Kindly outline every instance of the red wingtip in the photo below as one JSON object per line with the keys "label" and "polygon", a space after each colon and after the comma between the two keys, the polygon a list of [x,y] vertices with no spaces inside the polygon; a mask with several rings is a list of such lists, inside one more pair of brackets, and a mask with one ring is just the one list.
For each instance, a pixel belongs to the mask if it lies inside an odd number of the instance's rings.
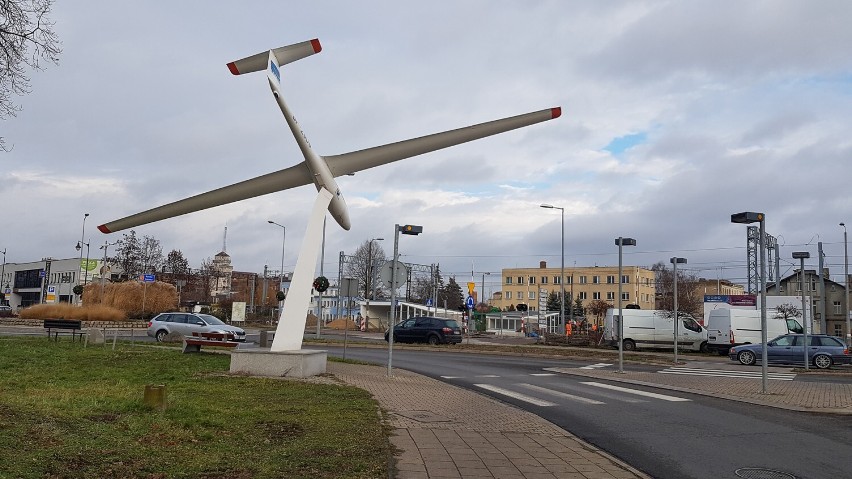
{"label": "red wingtip", "polygon": [[233,75],[239,75],[240,73],[237,68],[234,61],[230,63],[228,63],[227,66],[230,71]]}
{"label": "red wingtip", "polygon": [[561,116],[561,107],[554,107],[556,108],[551,108],[552,118],[550,119],[554,119],[557,118]]}
{"label": "red wingtip", "polygon": [[97,227],[101,232],[107,234],[111,233],[111,232],[107,227],[106,225],[101,225]]}
{"label": "red wingtip", "polygon": [[313,46],[314,53],[319,53],[322,49],[322,47],[319,40],[317,39],[312,39],[311,42],[312,48]]}

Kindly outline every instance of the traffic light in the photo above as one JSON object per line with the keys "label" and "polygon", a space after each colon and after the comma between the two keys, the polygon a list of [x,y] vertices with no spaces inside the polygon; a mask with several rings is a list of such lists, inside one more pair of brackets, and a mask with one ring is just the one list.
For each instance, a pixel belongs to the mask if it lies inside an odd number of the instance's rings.
{"label": "traffic light", "polygon": [[524,312],[528,311],[528,305],[523,303],[519,303],[516,307],[516,310],[519,311]]}
{"label": "traffic light", "polygon": [[400,231],[402,234],[413,235],[419,235],[423,230],[423,226],[409,225],[404,225],[400,227]]}

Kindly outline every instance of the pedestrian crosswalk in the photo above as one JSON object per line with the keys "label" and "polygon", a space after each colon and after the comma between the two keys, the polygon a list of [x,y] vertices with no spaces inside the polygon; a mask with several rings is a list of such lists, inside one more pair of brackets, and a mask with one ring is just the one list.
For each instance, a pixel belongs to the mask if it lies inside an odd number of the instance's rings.
{"label": "pedestrian crosswalk", "polygon": [[[639,403],[651,400],[659,400],[671,402],[688,402],[692,400],[686,398],[650,392],[638,389],[616,386],[599,382],[589,381],[576,384],[544,385],[539,385],[527,383],[516,383],[498,386],[484,383],[474,383],[475,387],[506,397],[537,406],[548,407],[578,403],[593,406],[622,402],[629,403]],[[643,399],[637,399],[633,396],[638,396]]]}
{"label": "pedestrian crosswalk", "polygon": [[[671,367],[657,372],[661,374],[686,375],[709,377],[751,378],[762,378],[762,371],[758,370],[749,370],[739,369],[735,370],[727,369],[712,369],[684,367]],[[790,381],[794,380],[797,374],[793,373],[773,372],[767,372],[767,379],[775,380]]]}

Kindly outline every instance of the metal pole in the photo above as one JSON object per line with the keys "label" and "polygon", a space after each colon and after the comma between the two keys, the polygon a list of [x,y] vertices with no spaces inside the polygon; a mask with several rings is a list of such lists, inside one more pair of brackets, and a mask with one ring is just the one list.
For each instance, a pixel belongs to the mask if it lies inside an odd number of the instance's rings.
{"label": "metal pole", "polygon": [[774,246],[775,252],[775,295],[777,296],[781,295],[780,286],[781,286],[780,269],[780,246],[776,241]]}
{"label": "metal pole", "polygon": [[820,321],[821,331],[822,334],[828,334],[827,320],[826,303],[827,298],[825,286],[824,263],[824,254],[821,240],[818,244],[819,266],[818,272],[819,284]]}
{"label": "metal pole", "polygon": [[564,224],[564,208],[560,208],[561,212],[562,231],[561,244],[561,257],[560,280],[561,291],[560,300],[560,322],[562,330],[560,334],[566,334],[565,301],[564,275],[565,271],[565,243],[564,235],[565,237]]}
{"label": "metal pole", "polygon": [[[316,329],[316,338],[319,339],[321,335],[321,324],[323,321],[323,307],[322,303],[323,299],[323,292],[319,292],[318,311],[318,315]],[[326,219],[324,216],[321,252],[320,267],[320,276],[324,276],[324,256],[326,237]]]}
{"label": "metal pole", "polygon": [[398,257],[398,251],[399,231],[400,227],[398,223],[395,225],[394,240],[394,251],[391,276],[391,312],[388,339],[388,357],[387,376],[392,378],[392,355],[394,339],[394,330],[396,315],[396,277]]}
{"label": "metal pole", "polygon": [[618,266],[619,270],[618,293],[618,338],[619,364],[618,373],[624,373],[623,366],[623,329],[622,306],[622,284],[620,280],[623,265],[622,260],[622,252],[623,246],[622,241],[623,237],[618,237]]}
{"label": "metal pole", "polygon": [[809,369],[808,346],[808,327],[805,315],[806,302],[804,292],[804,257],[800,257],[800,284],[802,300],[803,334],[804,367],[807,371]]}
{"label": "metal pole", "polygon": [[845,305],[846,327],[846,342],[847,346],[852,347],[852,318],[850,318],[849,287],[850,289],[849,278],[849,265],[848,250],[847,231],[845,223],[839,223],[844,229],[844,263]]}
{"label": "metal pole", "polygon": [[0,296],[3,300],[2,302],[4,305],[6,301],[5,294],[5,274],[6,252],[5,247],[2,251],[3,257],[2,270],[0,273]]}
{"label": "metal pole", "polygon": [[767,316],[766,293],[766,250],[765,245],[766,241],[765,232],[765,218],[762,214],[760,220],[760,247],[761,263],[760,267],[761,289],[761,330],[762,352],[762,393],[766,394],[768,366],[767,335]]}
{"label": "metal pole", "polygon": [[[80,244],[80,254],[78,266],[77,270],[78,272],[77,284],[80,284],[79,277],[79,272],[82,267],[82,249],[83,241],[85,234],[85,226],[86,220],[90,213],[85,213],[82,225],[82,230]],[[79,295],[77,299],[77,304],[79,305],[81,301],[82,295]]]}
{"label": "metal pole", "polygon": [[674,311],[673,325],[674,337],[674,363],[678,364],[678,309],[677,268],[678,258],[671,258],[671,262],[673,263],[673,299],[674,303],[673,307]]}
{"label": "metal pole", "polygon": [[368,250],[367,267],[365,283],[365,312],[363,319],[363,331],[366,331],[369,327],[369,308],[372,285],[371,286],[372,278],[372,246],[373,238],[368,243]]}

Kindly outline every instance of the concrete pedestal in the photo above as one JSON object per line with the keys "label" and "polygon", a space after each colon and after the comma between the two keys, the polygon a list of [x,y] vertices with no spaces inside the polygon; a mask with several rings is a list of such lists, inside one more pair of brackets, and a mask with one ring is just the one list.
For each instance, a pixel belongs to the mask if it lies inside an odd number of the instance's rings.
{"label": "concrete pedestal", "polygon": [[327,352],[311,350],[280,351],[274,352],[264,349],[241,350],[237,349],[231,352],[230,373],[272,377],[290,377],[303,378],[325,373],[327,361]]}

